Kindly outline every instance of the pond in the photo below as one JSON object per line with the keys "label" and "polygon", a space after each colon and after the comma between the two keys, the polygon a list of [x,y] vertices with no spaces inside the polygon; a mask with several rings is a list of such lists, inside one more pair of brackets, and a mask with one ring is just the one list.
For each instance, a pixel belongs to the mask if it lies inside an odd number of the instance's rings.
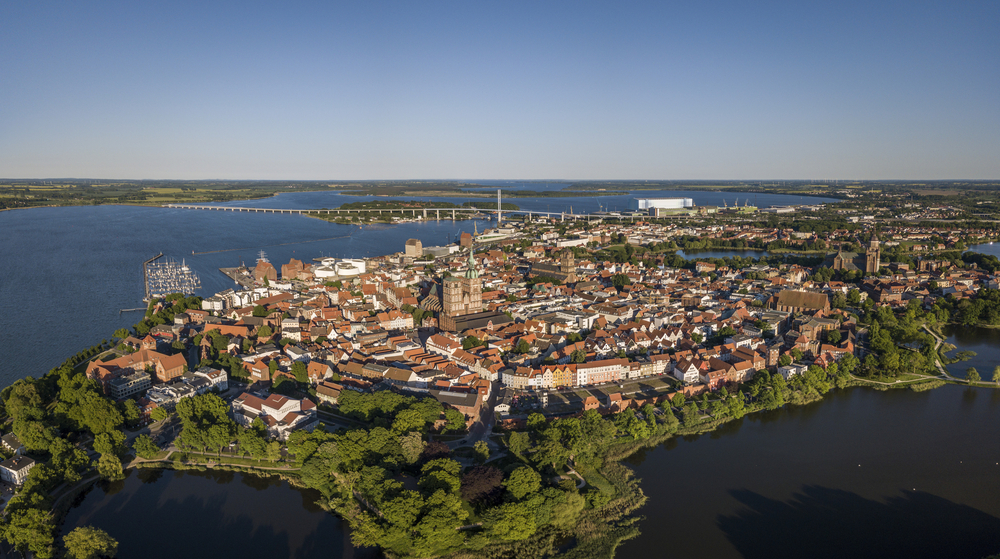
{"label": "pond", "polygon": [[118,558],[173,559],[180,557],[226,557],[316,559],[345,558],[369,559],[381,556],[375,549],[355,549],[351,544],[347,525],[334,515],[324,511],[315,504],[319,494],[314,491],[295,488],[275,477],[268,478],[231,472],[212,471],[206,472],[145,469],[128,471],[125,481],[113,483],[98,483],[68,512],[63,529],[64,534],[78,526],[91,525],[104,530],[119,541]]}

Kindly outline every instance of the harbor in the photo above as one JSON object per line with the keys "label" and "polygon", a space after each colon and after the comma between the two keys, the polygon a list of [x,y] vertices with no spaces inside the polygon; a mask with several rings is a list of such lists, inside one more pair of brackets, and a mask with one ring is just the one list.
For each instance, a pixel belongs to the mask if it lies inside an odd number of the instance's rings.
{"label": "harbor", "polygon": [[184,261],[179,264],[172,258],[162,262],[156,262],[164,256],[162,252],[143,263],[145,294],[144,301],[148,302],[153,299],[172,293],[192,294],[201,288],[200,280],[196,273],[188,267]]}

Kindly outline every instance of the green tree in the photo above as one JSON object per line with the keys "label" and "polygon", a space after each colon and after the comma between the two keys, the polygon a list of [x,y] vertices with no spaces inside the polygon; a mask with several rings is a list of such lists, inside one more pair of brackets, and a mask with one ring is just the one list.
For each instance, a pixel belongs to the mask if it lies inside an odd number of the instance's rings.
{"label": "green tree", "polygon": [[483,345],[480,339],[474,336],[470,335],[463,339],[462,346],[464,350],[469,350],[478,346]]}
{"label": "green tree", "polygon": [[169,413],[164,407],[158,407],[153,409],[150,413],[150,418],[154,421],[161,421],[169,417]]}
{"label": "green tree", "polygon": [[125,478],[121,461],[115,454],[102,454],[99,459],[97,465],[97,469],[102,478],[109,481],[117,481]]}
{"label": "green tree", "polygon": [[257,338],[268,338],[273,335],[273,331],[269,325],[263,324],[257,331]]}
{"label": "green tree", "polygon": [[526,466],[522,466],[512,471],[508,478],[504,481],[503,485],[515,500],[520,500],[529,495],[535,493],[540,489],[541,483],[541,477],[538,472],[531,468]]}
{"label": "green tree", "polygon": [[837,330],[832,330],[826,333],[827,341],[831,344],[839,344],[842,338],[841,332]]}
{"label": "green tree", "polygon": [[518,342],[515,347],[514,352],[520,354],[528,354],[531,350],[531,346],[527,341],[522,338]]}
{"label": "green tree", "polygon": [[416,432],[410,432],[400,437],[400,445],[403,458],[407,464],[413,464],[417,462],[424,449],[425,444],[420,433]]}
{"label": "green tree", "polygon": [[309,383],[308,368],[306,364],[300,361],[296,361],[292,364],[291,371],[295,378],[297,382],[305,384]]}
{"label": "green tree", "polygon": [[155,457],[159,450],[159,449],[148,435],[145,434],[141,434],[136,437],[132,444],[132,446],[138,456],[145,459],[151,459]]}
{"label": "green tree", "polygon": [[[631,285],[631,280],[628,275],[621,273],[617,273],[612,276],[612,284],[619,292],[627,285]],[[632,245],[627,245],[630,247]]]}
{"label": "green tree", "polygon": [[260,305],[255,305],[252,311],[252,316],[257,317],[266,317],[271,313],[264,306]]}
{"label": "green tree", "polygon": [[89,526],[75,528],[63,538],[67,553],[67,557],[71,559],[97,559],[101,557],[113,557],[117,552],[118,542],[103,530]]}
{"label": "green tree", "polygon": [[992,378],[993,382],[997,384],[1000,384],[1000,365],[999,365],[994,368]]}
{"label": "green tree", "polygon": [[791,364],[792,360],[791,356],[787,354],[780,354],[778,361],[778,365],[783,367]]}
{"label": "green tree", "polygon": [[134,399],[126,399],[121,405],[120,411],[124,419],[128,424],[133,425],[138,421],[141,416],[141,413]]}
{"label": "green tree", "polygon": [[520,431],[516,431],[509,434],[507,444],[511,451],[517,455],[523,455],[530,447],[530,438],[527,432]]}
{"label": "green tree", "polygon": [[461,431],[466,428],[465,417],[460,411],[450,408],[445,411],[445,418],[447,422],[444,428],[445,431]]}
{"label": "green tree", "polygon": [[22,553],[30,551],[39,559],[46,559],[52,557],[52,548],[55,540],[54,535],[55,526],[48,511],[37,508],[27,508],[10,512],[11,507],[8,505],[9,518],[4,533],[4,538]]}
{"label": "green tree", "polygon": [[966,372],[966,379],[970,384],[974,384],[979,383],[981,379],[980,375],[975,367],[969,367]]}
{"label": "green tree", "polygon": [[577,349],[571,352],[570,357],[571,362],[577,364],[584,363],[586,359],[586,351],[582,349]]}
{"label": "green tree", "polygon": [[475,443],[474,447],[475,457],[477,462],[482,463],[489,459],[490,453],[489,447],[486,441],[480,440]]}

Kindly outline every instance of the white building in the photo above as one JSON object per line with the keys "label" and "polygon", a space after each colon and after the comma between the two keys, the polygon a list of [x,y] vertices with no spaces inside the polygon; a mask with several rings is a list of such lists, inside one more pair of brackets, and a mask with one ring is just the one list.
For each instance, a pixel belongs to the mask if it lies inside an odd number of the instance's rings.
{"label": "white building", "polygon": [[249,427],[256,418],[261,418],[270,435],[282,440],[286,440],[292,431],[300,429],[311,431],[319,424],[315,405],[308,399],[296,400],[272,393],[268,398],[262,399],[250,393],[243,393],[232,402],[233,415],[235,420],[242,425]]}
{"label": "white building", "polygon": [[670,209],[677,210],[694,208],[694,203],[692,198],[633,198],[629,203],[630,210],[647,211],[654,208],[661,209]]}
{"label": "white building", "polygon": [[0,464],[0,479],[8,483],[19,485],[23,484],[27,478],[29,471],[35,466],[35,461],[29,457],[17,455]]}

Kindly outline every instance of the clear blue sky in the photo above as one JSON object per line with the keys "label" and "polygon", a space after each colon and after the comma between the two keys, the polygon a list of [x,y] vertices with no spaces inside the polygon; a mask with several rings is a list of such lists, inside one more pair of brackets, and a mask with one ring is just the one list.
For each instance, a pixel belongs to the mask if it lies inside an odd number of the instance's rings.
{"label": "clear blue sky", "polygon": [[0,5],[0,177],[308,179],[439,178],[709,179],[774,178],[1000,178],[1000,1],[589,2],[437,1],[274,2],[105,2],[5,0]]}

